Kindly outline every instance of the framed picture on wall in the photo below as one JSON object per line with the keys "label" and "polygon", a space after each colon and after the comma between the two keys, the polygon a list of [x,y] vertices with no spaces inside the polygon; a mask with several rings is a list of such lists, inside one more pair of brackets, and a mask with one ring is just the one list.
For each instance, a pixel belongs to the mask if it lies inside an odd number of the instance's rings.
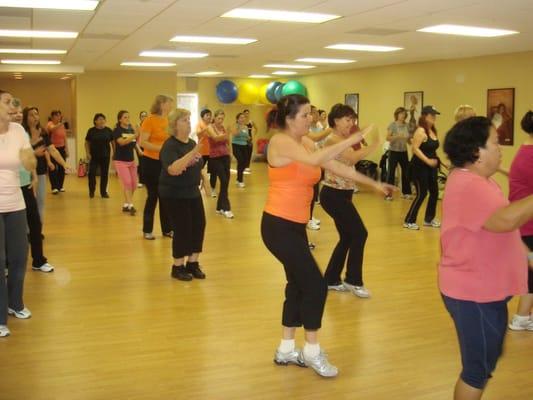
{"label": "framed picture on wall", "polygon": [[354,109],[358,116],[359,116],[359,93],[352,93],[348,94],[345,94],[345,104],[350,106]]}
{"label": "framed picture on wall", "polygon": [[487,116],[496,128],[500,145],[508,145],[512,146],[514,143],[514,100],[515,88],[505,88],[503,89],[488,89],[487,94]]}
{"label": "framed picture on wall", "polygon": [[407,111],[408,113],[406,121],[408,124],[410,134],[414,132],[418,123],[418,118],[419,120],[421,110],[424,106],[423,99],[423,91],[411,91],[407,92],[404,92],[404,97],[403,106]]}

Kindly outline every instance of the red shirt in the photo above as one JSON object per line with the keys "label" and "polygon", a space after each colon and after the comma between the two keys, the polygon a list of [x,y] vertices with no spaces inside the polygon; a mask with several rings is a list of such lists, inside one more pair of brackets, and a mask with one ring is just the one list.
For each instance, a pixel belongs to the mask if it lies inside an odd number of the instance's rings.
{"label": "red shirt", "polygon": [[[522,145],[519,149],[512,163],[509,175],[509,187],[510,191],[509,196],[510,201],[514,201],[519,200],[533,194],[533,145]],[[533,236],[533,220],[531,220],[520,228],[520,232],[522,236]]]}

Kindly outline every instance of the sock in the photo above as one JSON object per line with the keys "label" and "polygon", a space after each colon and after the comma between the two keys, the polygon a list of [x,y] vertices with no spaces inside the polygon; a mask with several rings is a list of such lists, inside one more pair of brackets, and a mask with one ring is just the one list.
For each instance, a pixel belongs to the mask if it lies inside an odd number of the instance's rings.
{"label": "sock", "polygon": [[294,351],[295,347],[295,340],[293,339],[281,339],[280,346],[279,344],[278,350],[279,352],[284,353],[288,353]]}
{"label": "sock", "polygon": [[515,314],[513,318],[514,319],[518,320],[516,321],[524,322],[529,320],[530,318],[529,314],[528,316],[524,316],[516,314]]}
{"label": "sock", "polygon": [[305,357],[308,358],[312,358],[317,357],[320,353],[320,346],[318,343],[314,344],[309,344],[311,343],[306,342],[304,346],[303,352]]}
{"label": "sock", "polygon": [[129,204],[128,203],[124,203],[123,206],[123,208],[129,208]]}

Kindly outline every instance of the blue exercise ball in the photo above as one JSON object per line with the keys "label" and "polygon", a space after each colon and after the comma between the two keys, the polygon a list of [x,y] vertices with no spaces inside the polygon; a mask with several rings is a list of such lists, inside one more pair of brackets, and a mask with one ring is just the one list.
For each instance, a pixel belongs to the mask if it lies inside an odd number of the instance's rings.
{"label": "blue exercise ball", "polygon": [[225,104],[233,103],[237,99],[238,95],[238,89],[234,82],[227,80],[222,80],[217,84],[216,89],[216,94],[219,101]]}
{"label": "blue exercise ball", "polygon": [[282,97],[283,97],[282,92],[284,85],[285,84],[281,84],[277,86],[274,91],[274,96],[277,103]]}
{"label": "blue exercise ball", "polygon": [[266,96],[269,102],[275,104],[277,101],[275,93],[276,88],[281,85],[282,85],[282,83],[278,81],[274,81],[270,83],[267,85]]}

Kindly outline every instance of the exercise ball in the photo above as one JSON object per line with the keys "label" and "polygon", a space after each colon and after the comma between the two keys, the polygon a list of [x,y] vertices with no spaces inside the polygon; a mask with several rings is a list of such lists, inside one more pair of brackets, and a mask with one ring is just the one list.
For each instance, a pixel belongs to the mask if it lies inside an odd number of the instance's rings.
{"label": "exercise ball", "polygon": [[265,104],[270,104],[270,102],[267,96],[267,91],[269,86],[268,82],[267,84],[262,85],[260,89],[259,90],[259,99],[260,103]]}
{"label": "exercise ball", "polygon": [[228,104],[233,102],[237,99],[238,95],[238,91],[237,87],[233,81],[227,80],[222,80],[217,84],[216,89],[216,94],[218,99],[221,103]]}
{"label": "exercise ball", "polygon": [[282,83],[278,81],[273,81],[268,84],[267,90],[266,92],[266,96],[269,101],[269,102],[274,104],[278,101],[275,94],[275,91],[277,87],[282,85]]}
{"label": "exercise ball", "polygon": [[284,85],[285,84],[280,84],[275,88],[274,93],[276,103],[283,97],[282,92]]}
{"label": "exercise ball", "polygon": [[250,83],[245,83],[239,86],[238,95],[238,99],[240,103],[247,105],[256,103],[258,99],[259,93],[258,89],[254,84]]}
{"label": "exercise ball", "polygon": [[282,91],[282,96],[285,96],[293,94],[299,94],[303,96],[307,96],[307,90],[305,86],[298,81],[294,80],[290,80],[284,84]]}

